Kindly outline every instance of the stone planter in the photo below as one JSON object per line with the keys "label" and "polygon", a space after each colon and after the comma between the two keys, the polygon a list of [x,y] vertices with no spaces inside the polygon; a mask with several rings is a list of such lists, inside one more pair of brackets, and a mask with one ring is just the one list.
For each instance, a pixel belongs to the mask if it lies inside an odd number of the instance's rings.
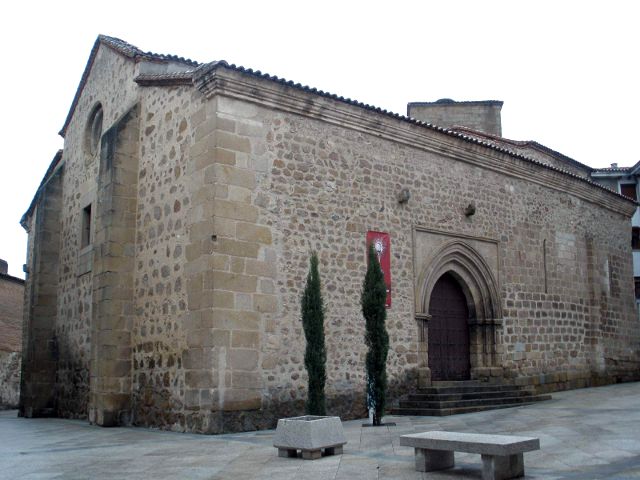
{"label": "stone planter", "polygon": [[321,457],[323,449],[325,455],[342,454],[342,446],[347,443],[341,422],[339,417],[306,415],[298,417],[279,419],[273,445],[277,448],[279,457],[297,457],[297,451],[300,450],[303,459],[316,459]]}

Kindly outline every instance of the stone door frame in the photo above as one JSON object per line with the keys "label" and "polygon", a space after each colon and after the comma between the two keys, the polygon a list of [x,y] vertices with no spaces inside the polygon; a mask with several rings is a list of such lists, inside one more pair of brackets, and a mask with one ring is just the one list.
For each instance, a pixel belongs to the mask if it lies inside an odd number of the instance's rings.
{"label": "stone door frame", "polygon": [[454,238],[438,248],[424,266],[417,276],[416,289],[416,319],[418,323],[418,350],[419,354],[418,383],[419,388],[431,385],[431,374],[428,364],[428,343],[429,305],[433,288],[442,275],[449,273],[457,280],[465,296],[469,313],[469,326],[471,379],[487,380],[492,375],[497,376],[501,367],[501,343],[502,312],[498,284],[489,266],[478,251],[461,239]]}

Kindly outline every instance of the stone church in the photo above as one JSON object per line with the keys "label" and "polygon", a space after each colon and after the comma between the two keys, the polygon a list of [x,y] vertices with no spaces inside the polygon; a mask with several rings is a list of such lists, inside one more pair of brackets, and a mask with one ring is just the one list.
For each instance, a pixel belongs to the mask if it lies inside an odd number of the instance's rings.
{"label": "stone church", "polygon": [[300,303],[311,252],[318,252],[326,314],[328,412],[349,419],[365,413],[364,324],[359,304],[368,238],[379,242],[388,268],[389,402],[437,380],[474,380],[534,386],[545,391],[639,379],[640,327],[634,301],[630,218],[637,204],[581,175],[580,164],[552,151],[507,143],[500,135],[500,101],[411,103],[407,117],[222,61],[201,64],[180,57],[144,52],[122,40],[98,36],[61,131],[65,148],[56,154],[21,222],[29,234],[20,414],[27,417],[50,416],[81,418],[102,426],[130,424],[174,430],[211,433],[273,427],[277,418],[301,414],[307,391]]}

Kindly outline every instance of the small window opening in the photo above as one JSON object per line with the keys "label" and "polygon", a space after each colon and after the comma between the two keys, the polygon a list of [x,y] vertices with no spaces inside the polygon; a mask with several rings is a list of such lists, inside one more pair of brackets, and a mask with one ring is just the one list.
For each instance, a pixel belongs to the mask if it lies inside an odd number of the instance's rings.
{"label": "small window opening", "polygon": [[632,199],[637,201],[637,197],[636,184],[621,184],[620,187],[620,193],[625,196]]}
{"label": "small window opening", "polygon": [[548,288],[547,267],[547,243],[546,239],[543,239],[543,259],[544,281],[544,293],[547,294],[548,292]]}
{"label": "small window opening", "polygon": [[81,243],[81,249],[91,244],[91,223],[92,219],[91,214],[91,204],[83,208],[82,215],[82,220]]}
{"label": "small window opening", "polygon": [[640,250],[640,227],[632,227],[632,249],[635,250]]}

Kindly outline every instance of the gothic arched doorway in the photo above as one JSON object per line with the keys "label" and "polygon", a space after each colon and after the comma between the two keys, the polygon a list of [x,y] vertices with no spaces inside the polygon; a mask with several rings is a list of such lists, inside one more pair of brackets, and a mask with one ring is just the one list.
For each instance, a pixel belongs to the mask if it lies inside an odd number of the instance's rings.
{"label": "gothic arched doorway", "polygon": [[438,302],[441,295],[433,292],[438,282],[453,280],[458,301],[452,302],[467,307],[467,312],[464,316],[467,328],[469,357],[467,378],[476,379],[489,379],[493,369],[502,368],[502,314],[498,283],[492,269],[481,253],[464,241],[456,239],[442,245],[423,260],[416,281],[416,319],[418,323],[418,351],[419,355],[418,384],[421,388],[431,386],[431,381],[439,379],[432,375],[430,363],[437,356],[431,352],[433,322],[431,301]]}
{"label": "gothic arched doorway", "polygon": [[468,380],[470,376],[470,366],[469,317],[466,297],[458,281],[449,273],[445,273],[438,279],[433,288],[429,304],[428,361],[432,380]]}

